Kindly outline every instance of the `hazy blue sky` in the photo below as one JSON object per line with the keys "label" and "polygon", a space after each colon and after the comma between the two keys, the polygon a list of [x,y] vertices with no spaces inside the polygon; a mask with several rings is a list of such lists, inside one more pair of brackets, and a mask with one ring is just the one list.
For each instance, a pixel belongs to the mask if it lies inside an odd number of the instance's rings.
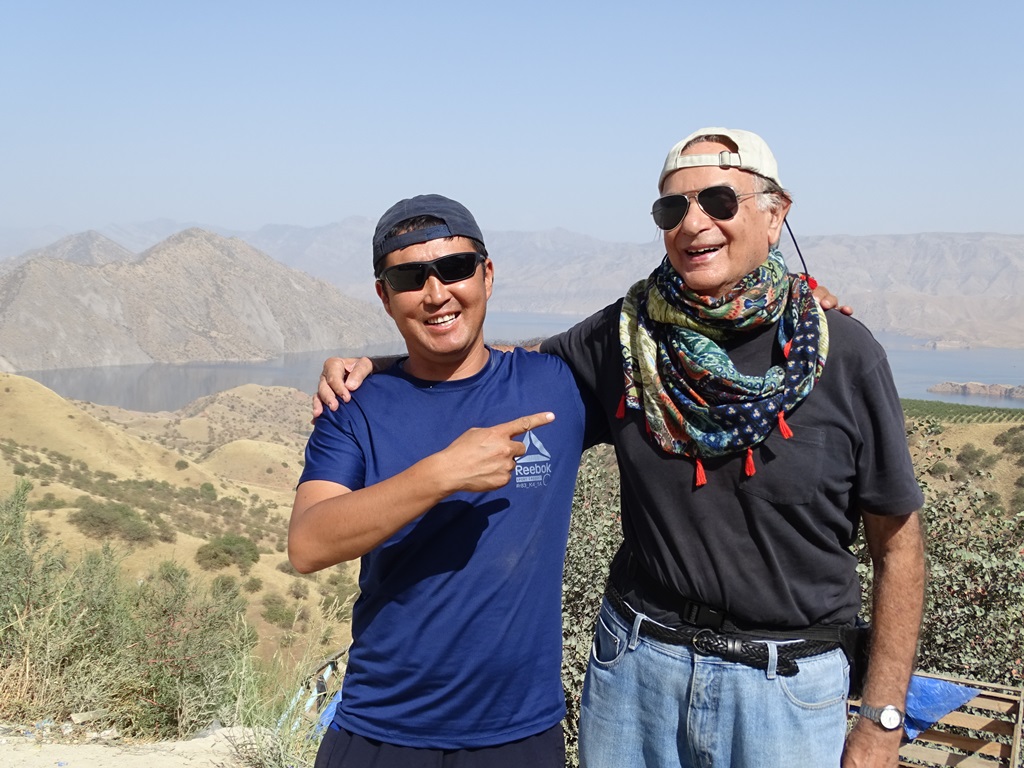
{"label": "hazy blue sky", "polygon": [[750,2],[535,2],[345,2],[0,0],[0,228],[56,224],[73,230],[161,218],[250,229],[270,222],[319,226],[354,214],[375,218],[397,198],[424,192],[447,193],[470,205],[485,230],[539,230],[558,226],[612,240],[648,241],[656,234],[648,214],[664,154],[675,141],[700,126],[744,127],[764,135],[779,160],[781,180],[797,199],[790,220],[798,234],[863,234],[951,231],[1024,232],[1021,204],[1024,174],[1024,2],[995,1]]}

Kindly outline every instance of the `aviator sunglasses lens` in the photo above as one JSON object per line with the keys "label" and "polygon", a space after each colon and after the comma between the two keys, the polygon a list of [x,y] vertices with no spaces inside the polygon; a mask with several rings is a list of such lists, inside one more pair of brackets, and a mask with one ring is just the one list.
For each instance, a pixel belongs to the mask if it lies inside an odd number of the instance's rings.
{"label": "aviator sunglasses lens", "polygon": [[478,253],[467,253],[453,254],[428,262],[416,262],[397,265],[384,270],[383,276],[394,290],[399,292],[417,290],[422,288],[431,272],[435,273],[442,283],[449,284],[467,279],[475,273],[477,264],[481,258]]}
{"label": "aviator sunglasses lens", "polygon": [[[727,186],[714,186],[699,191],[695,196],[699,207],[709,216],[717,220],[728,220],[734,217],[738,210],[738,198],[734,190]],[[679,225],[685,216],[689,206],[689,196],[678,194],[665,196],[656,201],[652,209],[652,215],[658,227],[667,231],[673,229]]]}

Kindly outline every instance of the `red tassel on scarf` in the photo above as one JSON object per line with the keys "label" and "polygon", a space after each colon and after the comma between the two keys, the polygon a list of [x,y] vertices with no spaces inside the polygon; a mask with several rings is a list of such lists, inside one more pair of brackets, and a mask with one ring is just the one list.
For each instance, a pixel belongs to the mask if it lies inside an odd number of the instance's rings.
{"label": "red tassel on scarf", "polygon": [[779,432],[783,438],[788,439],[793,435],[792,429],[788,425],[785,420],[783,411],[779,411],[778,418],[778,424]]}
{"label": "red tassel on scarf", "polygon": [[799,278],[805,280],[812,291],[818,287],[818,283],[815,278],[806,273],[802,273],[804,274],[798,275]]}
{"label": "red tassel on scarf", "polygon": [[756,472],[753,457],[753,452],[751,447],[748,447],[746,452],[745,473],[748,477],[754,476]]}
{"label": "red tassel on scarf", "polygon": [[695,457],[695,466],[696,470],[695,479],[695,486],[700,487],[706,485],[707,481],[705,471],[701,460],[699,457]]}
{"label": "red tassel on scarf", "polygon": [[623,419],[625,415],[625,411],[626,397],[624,393],[621,398],[618,406],[615,415],[617,419]]}
{"label": "red tassel on scarf", "polygon": [[792,338],[786,342],[786,343],[783,349],[784,357],[788,358],[791,350],[792,342]]}

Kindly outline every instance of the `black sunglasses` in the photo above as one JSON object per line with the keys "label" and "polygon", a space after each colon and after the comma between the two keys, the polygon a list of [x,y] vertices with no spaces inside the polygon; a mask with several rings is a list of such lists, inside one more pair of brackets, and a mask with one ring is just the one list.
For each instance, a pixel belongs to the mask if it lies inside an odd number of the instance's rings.
{"label": "black sunglasses", "polygon": [[478,264],[484,261],[486,257],[479,253],[468,252],[447,255],[430,261],[403,263],[386,268],[379,279],[386,280],[393,290],[400,292],[419,290],[424,286],[430,274],[434,274],[443,284],[451,284],[465,280],[474,275]]}
{"label": "black sunglasses", "polygon": [[722,185],[705,188],[695,193],[666,195],[655,201],[652,210],[652,215],[657,226],[666,232],[680,225],[688,210],[690,199],[695,199],[701,210],[712,218],[723,221],[731,219],[737,214],[740,200],[765,192],[755,192],[739,194],[731,187]]}

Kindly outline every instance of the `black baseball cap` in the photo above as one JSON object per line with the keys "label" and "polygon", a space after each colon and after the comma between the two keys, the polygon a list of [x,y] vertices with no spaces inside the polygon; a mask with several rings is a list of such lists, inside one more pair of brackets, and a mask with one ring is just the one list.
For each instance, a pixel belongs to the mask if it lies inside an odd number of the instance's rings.
{"label": "black baseball cap", "polygon": [[[380,262],[391,252],[412,245],[437,239],[460,236],[474,239],[483,244],[483,237],[480,229],[470,211],[460,203],[442,195],[428,194],[401,200],[390,208],[381,216],[373,236],[373,266],[376,274]],[[421,216],[432,216],[445,223],[388,237],[388,233],[403,222]]]}

